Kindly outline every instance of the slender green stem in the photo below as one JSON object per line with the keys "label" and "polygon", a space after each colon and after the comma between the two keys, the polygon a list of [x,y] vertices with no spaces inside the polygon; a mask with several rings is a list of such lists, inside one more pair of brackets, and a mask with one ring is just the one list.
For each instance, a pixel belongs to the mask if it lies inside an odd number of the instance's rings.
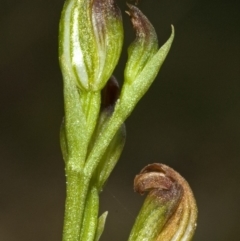
{"label": "slender green stem", "polygon": [[63,235],[63,241],[78,241],[78,238],[80,234],[81,221],[82,217],[82,205],[79,205],[84,197],[83,193],[81,189],[82,176],[80,173],[76,172],[72,171],[74,172],[68,172],[67,181],[67,192],[65,208],[64,226]]}
{"label": "slender green stem", "polygon": [[87,195],[89,190],[89,186],[90,178],[86,177],[83,172],[77,172],[74,170],[66,170],[67,176],[67,193],[65,209],[64,226],[63,237],[62,241],[79,241],[81,228],[82,226],[83,221],[83,217],[85,210],[85,206]]}
{"label": "slender green stem", "polygon": [[98,223],[98,219],[99,199],[99,194],[97,188],[93,186],[88,192],[88,193],[84,210],[84,216],[82,225],[81,230],[80,237],[79,241],[83,240],[86,241],[92,241],[95,239],[96,231]]}
{"label": "slender green stem", "polygon": [[79,241],[82,222],[85,206],[85,202],[87,197],[90,179],[90,176],[86,176],[84,173],[84,164],[87,156],[88,146],[98,118],[100,105],[100,92],[80,92],[77,86],[72,84],[72,80],[67,76],[64,80],[65,115],[64,128],[63,126],[61,135],[62,143],[62,148],[65,154],[64,157],[66,168],[65,167],[67,182],[67,195],[66,200],[64,224],[63,241]]}

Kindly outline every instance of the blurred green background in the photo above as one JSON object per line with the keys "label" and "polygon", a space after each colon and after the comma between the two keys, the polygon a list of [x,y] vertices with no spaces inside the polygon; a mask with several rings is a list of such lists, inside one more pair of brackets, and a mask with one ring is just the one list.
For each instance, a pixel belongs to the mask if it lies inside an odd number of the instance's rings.
{"label": "blurred green background", "polygon": [[[144,199],[133,192],[132,185],[134,176],[147,164],[155,162],[162,162],[174,168],[188,180],[195,194],[199,209],[198,226],[194,241],[234,241],[239,239],[240,199],[240,82],[240,2],[236,0],[220,0],[216,1],[198,0],[141,0],[139,6],[148,17],[155,27],[159,37],[159,44],[163,44],[170,34],[170,24],[174,24],[176,31],[176,37],[169,55],[159,75],[148,93],[141,101],[127,122],[127,142],[121,158],[118,164],[101,195],[101,212],[106,210],[110,211],[102,240],[126,241],[137,213]],[[61,156],[59,145],[59,128],[63,114],[62,80],[58,62],[58,23],[64,0],[0,0],[0,104],[1,108],[0,147],[0,241],[56,241],[61,240],[65,193],[64,165]],[[119,1],[124,16],[125,42],[122,57],[114,75],[122,82],[124,65],[127,57],[126,52],[127,47],[135,37],[128,17],[124,12],[126,8],[125,1]]]}

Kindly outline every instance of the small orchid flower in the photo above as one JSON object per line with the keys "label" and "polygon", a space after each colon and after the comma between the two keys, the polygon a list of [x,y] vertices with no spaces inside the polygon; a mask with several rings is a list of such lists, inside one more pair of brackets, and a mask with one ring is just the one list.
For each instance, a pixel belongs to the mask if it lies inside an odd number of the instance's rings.
{"label": "small orchid flower", "polygon": [[87,91],[97,91],[102,89],[110,77],[119,59],[122,48],[123,40],[123,34],[122,19],[120,10],[113,0],[69,0],[65,2],[60,24],[60,33],[59,54],[60,62],[63,71],[66,75],[75,80],[75,82],[80,89]]}

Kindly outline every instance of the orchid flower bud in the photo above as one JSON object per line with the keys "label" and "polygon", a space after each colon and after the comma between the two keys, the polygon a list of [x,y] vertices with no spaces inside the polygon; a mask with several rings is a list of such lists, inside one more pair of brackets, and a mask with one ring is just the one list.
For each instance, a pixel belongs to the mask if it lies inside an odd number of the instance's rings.
{"label": "orchid flower bud", "polygon": [[158,50],[158,42],[156,33],[153,26],[144,14],[135,6],[128,4],[129,9],[128,13],[131,19],[134,28],[136,32],[136,37],[134,41],[130,46],[128,50],[128,61],[127,61],[124,73],[124,84],[122,89],[119,103],[122,115],[128,116],[131,112],[137,103],[142,97],[146,92],[151,85],[153,81],[158,73],[169,51],[174,38],[174,30],[172,26],[172,33],[170,37],[166,43]]}
{"label": "orchid flower bud", "polygon": [[155,163],[145,167],[135,178],[134,183],[134,187],[135,191],[141,194],[149,190],[149,193],[137,218],[129,238],[129,241],[140,241],[144,240],[149,241],[190,241],[192,238],[196,227],[197,211],[196,202],[190,187],[184,178],[171,168],[165,165],[157,163]]}
{"label": "orchid flower bud", "polygon": [[132,5],[128,4],[129,9],[128,13],[131,19],[134,28],[136,33],[136,37],[133,43],[129,46],[128,51],[129,58],[125,70],[125,80],[131,84],[141,72],[147,63],[151,58],[158,50],[158,42],[157,35],[154,28],[145,15],[136,7]]}
{"label": "orchid flower bud", "polygon": [[80,89],[88,91],[98,91],[102,89],[111,75],[118,61],[121,52],[123,40],[123,31],[121,13],[114,0],[67,0],[62,13],[60,24],[60,38],[59,50],[60,62],[63,74],[63,77],[72,79]]}

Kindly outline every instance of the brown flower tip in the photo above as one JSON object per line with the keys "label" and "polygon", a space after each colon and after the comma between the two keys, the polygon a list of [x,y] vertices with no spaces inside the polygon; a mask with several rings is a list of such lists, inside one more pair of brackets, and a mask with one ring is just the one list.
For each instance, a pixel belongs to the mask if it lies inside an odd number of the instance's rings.
{"label": "brown flower tip", "polygon": [[157,36],[154,28],[147,18],[136,6],[129,4],[126,5],[129,7],[129,11],[127,11],[127,14],[130,16],[132,24],[136,32],[136,37],[142,39],[148,40],[151,41],[156,41],[157,43]]}
{"label": "brown flower tip", "polygon": [[93,20],[94,26],[101,34],[105,34],[106,33],[109,22],[108,22],[110,17],[111,18],[117,20],[122,21],[121,11],[120,10],[115,1],[116,0],[93,0],[92,3],[92,11],[94,18]]}
{"label": "brown flower tip", "polygon": [[167,241],[173,240],[178,241],[187,240],[185,241],[191,240],[194,233],[196,227],[197,213],[197,209],[196,202],[191,189],[187,182],[181,175],[171,168],[163,164],[155,163],[147,166],[141,170],[140,174],[135,177],[134,184],[134,190],[141,194],[149,190],[149,194],[147,198],[155,199],[159,206],[168,204],[166,203],[172,202],[176,204],[170,206],[172,210],[168,210],[168,219],[162,229],[157,236],[156,241],[160,241],[162,240]]}
{"label": "brown flower tip", "polygon": [[[172,169],[165,165],[157,163],[153,164],[147,165],[146,167],[141,170],[140,174],[135,177],[134,182],[134,191],[139,193],[143,196],[144,192],[149,191],[150,195],[157,194],[161,194],[166,193],[169,197],[169,192],[178,196],[174,198],[180,198],[182,195],[183,191],[182,187],[178,182],[176,178],[176,172]],[[163,191],[165,192],[160,192]]]}

